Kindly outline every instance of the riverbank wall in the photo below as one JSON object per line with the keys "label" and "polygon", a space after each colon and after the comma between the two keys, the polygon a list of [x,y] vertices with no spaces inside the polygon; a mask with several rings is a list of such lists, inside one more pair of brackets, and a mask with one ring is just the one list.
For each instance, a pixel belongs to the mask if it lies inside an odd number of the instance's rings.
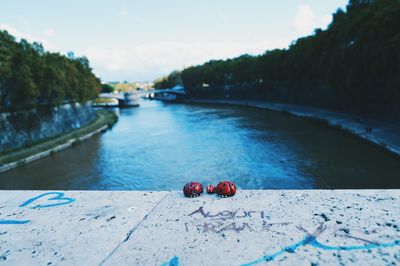
{"label": "riverbank wall", "polygon": [[335,112],[350,114],[385,122],[400,125],[400,105],[394,99],[383,101],[379,101],[374,97],[368,100],[362,95],[357,94],[346,100],[334,93],[328,87],[308,86],[291,87],[290,85],[276,84],[266,87],[263,84],[245,83],[240,85],[214,85],[190,88],[186,88],[187,97],[191,99],[217,100],[250,101],[255,101],[284,104],[296,106],[305,106],[313,108],[328,110]]}
{"label": "riverbank wall", "polygon": [[180,191],[0,191],[0,262],[8,265],[218,265],[400,265],[400,190],[239,190],[232,198],[220,198],[215,195],[204,194],[197,198],[185,198]]}
{"label": "riverbank wall", "polygon": [[185,103],[208,104],[220,104],[241,106],[250,107],[282,112],[301,117],[320,120],[330,126],[344,130],[369,142],[385,149],[396,156],[400,156],[400,126],[398,125],[366,118],[355,115],[345,113],[330,111],[324,109],[314,108],[303,106],[255,101],[233,100],[218,100],[188,99],[183,101]]}
{"label": "riverbank wall", "polygon": [[73,138],[68,140],[64,143],[43,151],[19,160],[9,163],[0,166],[0,173],[6,172],[15,168],[41,159],[49,156],[55,153],[60,152],[67,149],[80,142],[86,140],[99,133],[106,131],[109,127],[108,125],[105,125],[100,128],[79,138]]}
{"label": "riverbank wall", "polygon": [[16,149],[26,146],[32,145],[34,143],[63,134],[82,127],[94,120],[96,116],[90,102],[83,104],[78,103],[64,104],[58,107],[42,108],[32,110],[0,113],[0,152]]}
{"label": "riverbank wall", "polygon": [[4,155],[0,156],[0,173],[2,173],[23,165],[33,162],[69,148],[77,144],[111,128],[113,124],[117,122],[118,116],[112,111],[98,110],[94,112],[97,118],[92,122],[80,128],[53,138],[44,141],[30,147],[10,152]]}

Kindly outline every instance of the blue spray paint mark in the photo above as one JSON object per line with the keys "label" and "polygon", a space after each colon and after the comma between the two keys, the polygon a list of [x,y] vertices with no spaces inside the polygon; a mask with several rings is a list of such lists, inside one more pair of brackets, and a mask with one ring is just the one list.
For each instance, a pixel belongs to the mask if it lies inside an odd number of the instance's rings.
{"label": "blue spray paint mark", "polygon": [[65,194],[61,192],[48,192],[35,197],[30,199],[25,202],[18,207],[23,207],[27,206],[33,202],[43,197],[45,197],[49,195],[55,195],[55,197],[49,198],[48,201],[58,201],[60,202],[50,204],[40,205],[36,205],[32,207],[29,208],[33,209],[37,209],[51,207],[68,204],[74,202],[75,200],[74,198],[64,197]]}
{"label": "blue spray paint mark", "polygon": [[384,248],[391,247],[400,246],[400,239],[390,243],[378,244],[380,243],[374,243],[366,245],[354,246],[330,246],[322,244],[317,240],[315,236],[308,236],[294,245],[288,246],[273,254],[264,256],[261,258],[251,262],[242,265],[247,266],[258,264],[263,262],[267,262],[272,261],[277,257],[287,252],[294,253],[299,247],[307,245],[313,246],[313,247],[328,251],[336,250],[339,251],[366,250],[378,248]]}
{"label": "blue spray paint mark", "polygon": [[175,255],[172,259],[162,264],[162,266],[179,266],[179,258],[176,256]]}
{"label": "blue spray paint mark", "polygon": [[4,225],[17,224],[25,224],[30,222],[30,220],[0,220],[0,225]]}

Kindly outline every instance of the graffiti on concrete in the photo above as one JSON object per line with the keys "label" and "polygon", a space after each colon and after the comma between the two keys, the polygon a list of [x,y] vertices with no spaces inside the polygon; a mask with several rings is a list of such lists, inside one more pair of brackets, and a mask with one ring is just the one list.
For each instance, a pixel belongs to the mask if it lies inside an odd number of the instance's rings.
{"label": "graffiti on concrete", "polygon": [[163,263],[162,266],[179,266],[179,258],[176,256],[175,256],[170,260],[168,261]]}
{"label": "graffiti on concrete", "polygon": [[227,224],[222,222],[205,222],[201,224],[196,224],[193,222],[186,222],[185,224],[185,228],[186,232],[190,232],[190,227],[193,226],[198,230],[200,230],[200,229],[205,233],[210,232],[219,233],[227,231],[234,231],[238,233],[239,232],[248,229],[246,230],[254,231],[254,229],[247,223],[240,223],[232,222]]}
{"label": "graffiti on concrete", "polygon": [[[374,241],[358,236],[359,232],[354,235],[349,232],[352,231],[357,232],[357,230],[352,230],[344,226],[329,228],[325,223],[329,221],[323,213],[321,216],[324,220],[313,233],[310,233],[301,226],[297,226],[293,223],[289,222],[271,222],[267,211],[244,210],[225,210],[213,213],[205,210],[203,206],[187,215],[193,218],[184,224],[186,233],[194,230],[203,233],[214,233],[224,235],[223,233],[230,231],[237,233],[244,231],[251,232],[268,232],[274,235],[287,235],[287,226],[291,225],[305,234],[303,239],[274,253],[266,255],[260,258],[243,265],[252,265],[272,261],[285,253],[294,253],[300,248],[304,246],[310,246],[317,249],[328,251],[343,251],[366,250],[399,246],[400,248],[400,239],[391,241],[385,240],[387,242]],[[321,234],[324,233],[345,239],[350,239],[354,241],[361,242],[357,245],[330,245],[324,244],[321,240]],[[366,234],[378,234],[377,230],[371,230],[363,233]],[[390,224],[394,229],[398,229],[396,225],[386,223],[388,227]],[[341,222],[336,224],[340,226]]]}
{"label": "graffiti on concrete", "polygon": [[0,225],[3,224],[1,225],[16,224],[25,224],[30,222],[30,220],[0,220]]}
{"label": "graffiti on concrete", "polygon": [[[31,204],[42,199],[46,199],[46,197],[51,196],[55,196],[53,197],[47,198],[47,201],[51,201],[51,203],[45,204],[40,204],[34,205],[29,209],[38,209],[58,206],[62,205],[69,204],[75,201],[75,199],[73,198],[65,197],[64,198],[65,194],[61,192],[47,192],[27,200],[18,207],[26,207]],[[0,219],[0,225],[20,225],[29,223],[32,220],[6,220]]]}
{"label": "graffiti on concrete", "polygon": [[385,243],[379,243],[359,238],[357,239],[365,242],[365,245],[334,246],[326,245],[322,243],[317,239],[319,235],[326,230],[326,226],[322,223],[315,231],[314,233],[310,233],[300,226],[298,228],[302,231],[306,233],[305,238],[298,242],[292,245],[287,246],[276,252],[265,256],[245,264],[242,265],[248,266],[271,261],[275,260],[279,256],[285,253],[295,253],[298,248],[308,245],[318,249],[321,249],[327,251],[344,251],[363,250],[367,250],[379,248],[383,248],[400,246],[400,239],[391,242]]}
{"label": "graffiti on concrete", "polygon": [[[190,217],[198,217],[206,219],[205,221],[199,222],[192,220],[184,224],[186,232],[189,232],[191,229],[200,230],[205,233],[209,232],[218,233],[229,231],[233,231],[237,233],[244,231],[248,231],[252,232],[257,231],[269,231],[278,234],[285,234],[285,231],[276,231],[275,228],[292,224],[287,222],[277,223],[270,223],[265,220],[270,217],[265,211],[245,210],[225,210],[214,213],[204,210],[203,205],[196,210],[189,214]],[[249,223],[241,218],[253,218],[253,222],[254,223]],[[261,221],[257,225],[254,221]]]}
{"label": "graffiti on concrete", "polygon": [[54,203],[46,204],[42,205],[40,204],[29,207],[32,209],[37,209],[51,207],[68,204],[73,202],[76,200],[68,197],[64,197],[65,194],[61,192],[47,192],[26,201],[18,207],[25,207],[42,198],[44,198],[51,195],[55,195],[54,197],[46,199],[49,201],[54,201]]}
{"label": "graffiti on concrete", "polygon": [[205,212],[203,206],[189,214],[189,216],[193,216],[197,214],[198,214],[204,218],[211,218],[217,220],[219,219],[222,220],[241,218],[244,218],[249,217],[249,218],[253,217],[257,215],[262,219],[266,218],[266,214],[264,211],[260,211],[248,210],[250,211],[242,210],[238,210],[234,211],[226,210],[213,214],[210,212]]}

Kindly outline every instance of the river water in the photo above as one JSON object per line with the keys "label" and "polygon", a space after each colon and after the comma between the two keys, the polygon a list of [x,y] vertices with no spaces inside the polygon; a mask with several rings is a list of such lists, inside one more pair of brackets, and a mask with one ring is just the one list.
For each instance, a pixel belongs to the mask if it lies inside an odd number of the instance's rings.
{"label": "river water", "polygon": [[205,184],[213,184],[226,179],[236,182],[239,188],[248,189],[298,189],[321,188],[400,188],[400,160],[382,150],[344,132],[321,125],[316,122],[280,113],[250,108],[213,105],[199,105],[169,104],[156,101],[143,101],[139,108],[119,110],[119,122],[109,131],[77,145],[70,149],[0,175],[0,189],[93,190],[166,190],[181,189],[187,181],[198,180]]}

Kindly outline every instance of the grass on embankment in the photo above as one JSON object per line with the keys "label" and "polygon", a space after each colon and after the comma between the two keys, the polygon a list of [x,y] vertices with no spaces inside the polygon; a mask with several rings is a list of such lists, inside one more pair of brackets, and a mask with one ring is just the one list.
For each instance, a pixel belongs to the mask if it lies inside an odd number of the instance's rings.
{"label": "grass on embankment", "polygon": [[94,105],[95,104],[102,103],[116,103],[114,102],[118,103],[118,100],[117,100],[113,98],[97,98],[93,100]]}
{"label": "grass on embankment", "polygon": [[97,110],[96,113],[96,117],[94,121],[83,127],[72,131],[68,133],[59,135],[43,140],[33,143],[28,146],[22,147],[18,149],[4,152],[0,154],[0,166],[9,163],[21,160],[28,157],[39,153],[56,147],[59,145],[63,144],[72,139],[78,140],[74,143],[79,143],[79,138],[84,136],[101,128],[106,125],[110,127],[118,121],[118,117],[113,111],[101,110]]}

